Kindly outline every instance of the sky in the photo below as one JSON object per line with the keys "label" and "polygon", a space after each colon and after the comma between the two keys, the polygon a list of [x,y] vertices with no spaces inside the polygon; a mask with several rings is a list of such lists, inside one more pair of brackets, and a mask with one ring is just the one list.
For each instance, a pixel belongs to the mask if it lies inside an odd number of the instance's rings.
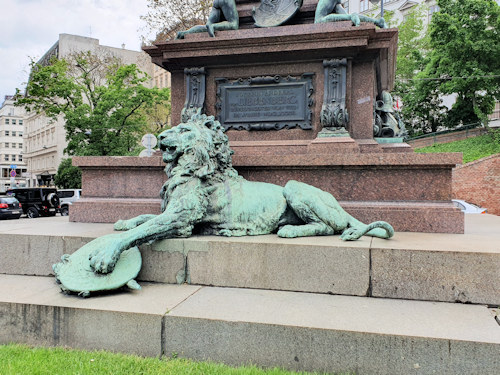
{"label": "sky", "polygon": [[147,13],[147,0],[0,0],[0,106],[3,101],[5,95],[14,95],[16,87],[22,89],[28,77],[30,58],[37,60],[58,40],[59,34],[66,33],[99,39],[99,44],[120,48],[124,42],[126,49],[139,51],[141,42],[140,36],[144,31],[144,22],[140,20],[140,16]]}

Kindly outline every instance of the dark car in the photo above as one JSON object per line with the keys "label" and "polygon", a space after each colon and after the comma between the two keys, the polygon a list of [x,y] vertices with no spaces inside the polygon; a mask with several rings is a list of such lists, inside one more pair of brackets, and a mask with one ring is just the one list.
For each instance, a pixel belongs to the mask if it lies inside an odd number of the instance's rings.
{"label": "dark car", "polygon": [[17,199],[13,197],[5,196],[0,196],[0,219],[19,219],[19,218],[23,212],[21,205]]}
{"label": "dark car", "polygon": [[7,195],[14,197],[21,203],[23,212],[29,218],[35,218],[41,215],[44,216],[55,216],[60,207],[60,201],[55,188],[17,188],[15,189],[7,190]]}

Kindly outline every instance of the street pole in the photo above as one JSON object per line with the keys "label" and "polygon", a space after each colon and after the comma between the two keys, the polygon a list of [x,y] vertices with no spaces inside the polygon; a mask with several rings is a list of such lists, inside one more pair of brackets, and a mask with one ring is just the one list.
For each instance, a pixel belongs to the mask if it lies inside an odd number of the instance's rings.
{"label": "street pole", "polygon": [[384,0],[381,0],[381,18],[385,17],[384,16]]}

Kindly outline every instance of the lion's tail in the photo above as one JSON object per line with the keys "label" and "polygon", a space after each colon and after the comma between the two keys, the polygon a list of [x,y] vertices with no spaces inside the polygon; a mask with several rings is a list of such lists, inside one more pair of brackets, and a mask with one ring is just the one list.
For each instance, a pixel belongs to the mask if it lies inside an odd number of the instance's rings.
{"label": "lion's tail", "polygon": [[394,230],[392,226],[388,223],[384,221],[376,221],[369,224],[362,223],[362,222],[349,215],[349,227],[359,228],[362,232],[362,235],[366,235],[380,238],[387,239],[391,238],[394,234]]}
{"label": "lion's tail", "polygon": [[388,223],[383,221],[376,221],[366,225],[366,229],[364,231],[363,235],[367,234],[365,235],[381,238],[388,239],[394,236],[394,230],[392,226]]}

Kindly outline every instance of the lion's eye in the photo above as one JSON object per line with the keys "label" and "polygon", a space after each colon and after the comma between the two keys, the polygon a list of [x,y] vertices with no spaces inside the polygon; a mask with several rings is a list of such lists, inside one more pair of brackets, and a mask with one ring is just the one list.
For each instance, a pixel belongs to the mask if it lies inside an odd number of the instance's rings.
{"label": "lion's eye", "polygon": [[179,131],[180,133],[184,133],[189,131],[189,129],[185,128],[180,128]]}

